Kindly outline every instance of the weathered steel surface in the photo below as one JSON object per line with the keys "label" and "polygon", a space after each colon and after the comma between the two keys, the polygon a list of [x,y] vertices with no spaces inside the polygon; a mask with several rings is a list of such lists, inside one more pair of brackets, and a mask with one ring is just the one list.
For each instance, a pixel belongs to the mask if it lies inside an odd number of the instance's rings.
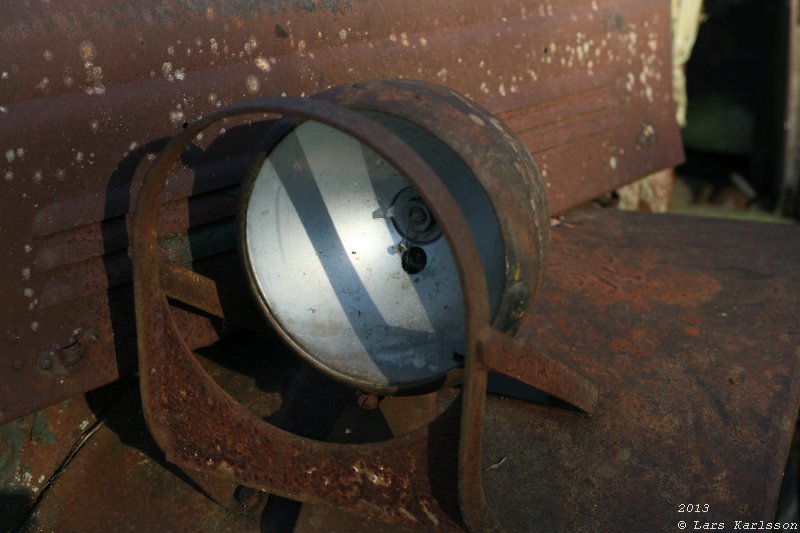
{"label": "weathered steel surface", "polygon": [[[0,422],[111,381],[134,367],[127,214],[132,210],[141,180],[135,168],[184,125],[221,106],[256,95],[311,94],[334,84],[365,79],[402,77],[444,82],[497,113],[525,140],[541,167],[554,213],[680,160],[681,152],[671,106],[669,2],[652,0],[541,1],[377,2],[356,1],[188,2],[180,0],[138,2],[70,1],[46,5],[6,0],[0,2],[0,183],[0,245],[6,255],[0,266],[0,321],[5,344],[0,360],[1,379]],[[162,223],[165,231],[179,233],[183,227],[205,225],[198,241],[177,241],[177,254],[209,256],[231,247],[224,227],[209,223],[227,221],[251,151],[263,133],[263,124],[231,126],[224,136],[206,135],[173,178]],[[40,354],[70,344],[77,328],[99,332],[102,348],[86,356],[81,368],[62,384],[37,369]],[[193,324],[200,344],[217,337],[207,321]]]}
{"label": "weathered steel surface", "polygon": [[[496,445],[486,464],[510,457],[502,467],[487,472],[484,478],[491,508],[503,510],[510,530],[675,530],[678,520],[724,522],[732,529],[734,520],[771,520],[774,516],[782,474],[800,400],[800,288],[795,271],[800,257],[799,228],[675,217],[601,213],[568,221],[553,237],[554,259],[548,270],[549,285],[540,296],[538,311],[524,337],[579,368],[600,387],[600,399],[590,425],[564,412],[516,403],[513,410],[488,409],[486,434]],[[710,511],[699,518],[677,512],[679,503],[709,503]],[[512,512],[532,501],[538,502],[526,517]]]}
{"label": "weathered steel surface", "polygon": [[43,409],[0,426],[0,532],[14,530],[24,522],[26,517],[35,507],[37,501],[49,487],[53,477],[61,473],[86,436],[91,434],[117,399],[122,387],[111,386],[104,391],[92,394],[90,398],[80,396]]}
{"label": "weathered steel surface", "polygon": [[[549,406],[490,396],[487,401],[482,468],[489,504],[508,531],[676,531],[678,521],[696,519],[678,512],[680,503],[709,503],[710,511],[697,519],[726,523],[731,530],[734,520],[772,520],[784,464],[800,399],[800,330],[800,286],[794,266],[800,261],[800,230],[791,227],[600,210],[565,218],[554,230],[550,264],[534,313],[519,334],[552,358],[577,365],[600,386],[597,411],[589,420]],[[41,501],[25,530],[99,530],[108,525],[213,532],[225,527],[254,532],[297,510],[263,514],[262,523],[237,519],[167,471],[145,431],[136,398],[87,443]],[[363,424],[342,420],[331,429],[336,410],[352,394],[302,365],[277,342],[259,341],[250,345],[230,344],[210,362],[200,358],[209,374],[255,414],[308,437],[362,440],[392,434],[374,418],[371,432],[358,434]],[[356,516],[320,509],[301,512],[303,531],[369,531]],[[447,469],[447,465],[433,462],[433,470]],[[121,494],[118,506],[107,503]],[[105,482],[97,486],[98,471]]]}

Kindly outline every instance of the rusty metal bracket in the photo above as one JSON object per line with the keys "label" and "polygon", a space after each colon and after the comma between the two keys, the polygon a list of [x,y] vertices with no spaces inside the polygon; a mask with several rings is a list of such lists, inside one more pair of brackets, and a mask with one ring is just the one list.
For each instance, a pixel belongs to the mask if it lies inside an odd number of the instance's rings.
{"label": "rusty metal bracket", "polygon": [[[361,114],[326,101],[268,97],[234,105],[195,122],[170,141],[149,170],[139,198],[133,228],[134,287],[142,401],[148,428],[168,459],[197,478],[200,473],[299,501],[328,504],[374,519],[416,528],[446,530],[498,531],[502,528],[487,506],[481,482],[481,443],[488,370],[497,370],[569,402],[589,414],[597,399],[597,389],[582,376],[560,363],[534,351],[491,326],[488,293],[478,250],[463,213],[439,177],[415,151],[386,129]],[[197,362],[173,319],[168,297],[216,314],[224,313],[217,299],[215,281],[162,263],[156,226],[158,205],[171,167],[199,133],[220,120],[242,114],[284,114],[320,122],[357,139],[393,165],[412,184],[438,220],[452,252],[458,271],[465,304],[466,354],[460,406],[451,407],[429,426],[389,441],[363,445],[325,443],[293,435],[255,417],[216,384]],[[457,479],[436,479],[428,467],[431,458],[457,453]],[[457,449],[451,436],[460,423]],[[446,498],[457,493],[457,506]]]}

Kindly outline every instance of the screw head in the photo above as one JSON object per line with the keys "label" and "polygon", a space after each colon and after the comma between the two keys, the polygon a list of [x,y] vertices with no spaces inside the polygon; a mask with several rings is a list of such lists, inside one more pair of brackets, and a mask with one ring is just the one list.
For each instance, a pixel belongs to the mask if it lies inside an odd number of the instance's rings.
{"label": "screw head", "polygon": [[379,399],[377,395],[370,393],[363,393],[358,395],[357,402],[360,407],[367,410],[372,410],[378,407]]}
{"label": "screw head", "polygon": [[40,370],[47,371],[52,370],[53,366],[53,359],[54,353],[53,355],[52,351],[41,355],[38,361],[38,366]]}

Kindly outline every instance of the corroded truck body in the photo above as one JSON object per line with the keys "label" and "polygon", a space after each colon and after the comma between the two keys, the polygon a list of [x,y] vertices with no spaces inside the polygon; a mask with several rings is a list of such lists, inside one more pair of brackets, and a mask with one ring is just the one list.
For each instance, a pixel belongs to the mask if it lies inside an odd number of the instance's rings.
{"label": "corroded truck body", "polygon": [[[309,96],[336,85],[374,79],[411,78],[448,85],[500,117],[524,142],[540,169],[553,216],[643,176],[679,164],[683,153],[672,106],[670,2],[654,0],[438,1],[379,2],[366,0],[204,1],[0,1],[0,334],[0,529],[97,530],[126,526],[170,530],[259,530],[258,522],[214,504],[173,468],[150,438],[139,408],[131,251],[131,224],[145,173],[169,139],[217,109],[258,96]],[[604,211],[570,216],[555,224],[549,268],[534,312],[522,325],[518,339],[577,369],[598,386],[598,404],[591,420],[545,406],[487,397],[480,472],[490,508],[508,530],[673,530],[680,503],[710,503],[709,521],[771,520],[800,397],[796,326],[799,289],[797,231]],[[436,411],[436,396],[388,397],[367,415],[353,405],[353,393],[304,366],[274,339],[235,338],[224,355],[206,350],[197,358],[235,400],[282,429],[310,438],[348,443],[385,439],[425,425]],[[235,280],[237,197],[256,149],[274,117],[229,121],[197,138],[168,179],[158,221],[161,248],[169,261]],[[263,525],[288,524],[298,530],[393,530],[315,502],[302,505],[271,497],[261,519]],[[183,305],[171,311],[190,348],[206,347],[242,327],[266,328],[243,307],[222,321]],[[435,456],[417,473],[435,489],[456,479],[454,465]],[[347,468],[338,496],[354,501],[376,478]],[[248,507],[254,494],[237,490],[229,505]],[[430,451],[418,434],[411,453]],[[335,463],[338,457],[318,455],[319,463]],[[399,517],[408,509],[383,504]],[[312,474],[278,471],[277,477]]]}

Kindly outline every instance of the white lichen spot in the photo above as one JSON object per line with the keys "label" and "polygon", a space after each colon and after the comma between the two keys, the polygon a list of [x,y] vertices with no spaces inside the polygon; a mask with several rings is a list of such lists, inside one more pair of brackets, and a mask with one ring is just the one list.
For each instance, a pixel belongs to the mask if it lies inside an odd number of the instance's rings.
{"label": "white lichen spot", "polygon": [[180,68],[175,71],[174,77],[179,81],[184,81],[186,77],[185,70],[185,68]]}
{"label": "white lichen spot", "polygon": [[31,269],[26,267],[27,268],[23,268],[21,272],[21,276],[23,281],[27,281],[30,280],[31,274]]}
{"label": "white lichen spot", "polygon": [[23,248],[26,253],[29,253],[33,251],[33,247],[29,244],[25,244]]}
{"label": "white lichen spot", "polygon": [[253,75],[249,75],[246,80],[246,86],[249,92],[256,93],[259,89],[260,84],[258,78]]}
{"label": "white lichen spot", "polygon": [[[395,33],[393,31],[389,36],[389,40],[392,42],[397,42],[397,37]],[[7,77],[7,73],[4,72],[4,77]]]}
{"label": "white lichen spot", "polygon": [[630,92],[632,92],[635,85],[635,77],[632,72],[631,74],[630,71],[627,75],[627,81],[625,85],[626,89]]}
{"label": "white lichen spot", "polygon": [[258,43],[255,37],[256,36],[251,35],[247,42],[245,43],[244,48],[245,52],[249,55],[250,55],[257,49],[258,45]]}
{"label": "white lichen spot", "polygon": [[49,78],[45,77],[44,76],[36,86],[36,88],[42,91],[45,91],[49,85],[50,81],[49,82]]}
{"label": "white lichen spot", "polygon": [[173,69],[173,66],[171,62],[164,62],[162,65],[162,70],[164,77],[170,81],[173,81],[174,77],[172,73]]}
{"label": "white lichen spot", "polygon": [[80,43],[79,48],[79,53],[81,58],[84,62],[88,62],[93,61],[96,55],[96,48],[90,41],[86,40]]}
{"label": "white lichen spot", "polygon": [[404,32],[400,34],[400,41],[403,47],[409,47],[410,45],[407,34]]}
{"label": "white lichen spot", "polygon": [[219,45],[216,39],[212,37],[209,41],[212,54],[217,55],[219,54]]}
{"label": "white lichen spot", "polygon": [[8,149],[5,153],[6,160],[10,163],[12,163],[15,159],[15,153],[13,149]]}
{"label": "white lichen spot", "polygon": [[90,95],[94,94],[101,95],[105,93],[105,88],[103,82],[103,75],[102,68],[93,64],[92,62],[88,61],[84,65],[86,83],[91,86],[85,88],[85,92]]}
{"label": "white lichen spot", "polygon": [[4,79],[4,80],[9,78],[9,74],[7,71],[3,71],[0,75],[0,79]]}
{"label": "white lichen spot", "polygon": [[597,11],[599,10],[598,5],[596,0],[592,0],[591,6],[593,11]]}
{"label": "white lichen spot", "polygon": [[28,298],[33,298],[34,294],[34,292],[32,288],[25,288],[23,291],[24,296]]}
{"label": "white lichen spot", "polygon": [[167,54],[171,56],[175,54],[175,47],[171,45],[167,47]]}
{"label": "white lichen spot", "polygon": [[81,162],[84,160],[84,156],[83,152],[79,151],[75,154],[75,158],[74,158],[76,162]]}
{"label": "white lichen spot", "polygon": [[13,180],[14,174],[11,170],[5,172],[4,179],[9,182]]}
{"label": "white lichen spot", "polygon": [[489,94],[490,90],[486,82],[482,82],[480,86],[480,90],[485,94]]}
{"label": "white lichen spot", "polygon": [[17,148],[15,152],[16,153],[16,157],[20,159],[23,159],[25,155],[25,149],[23,148]]}
{"label": "white lichen spot", "polygon": [[175,126],[182,124],[184,120],[185,116],[183,112],[180,109],[170,110],[169,115],[170,120]]}
{"label": "white lichen spot", "polygon": [[34,172],[32,179],[33,183],[37,185],[41,183],[43,178],[42,170],[38,170]]}
{"label": "white lichen spot", "polygon": [[36,331],[39,329],[39,323],[35,321],[33,321],[30,325],[31,330],[35,332]]}
{"label": "white lichen spot", "polygon": [[29,310],[33,311],[37,306],[39,302],[37,298],[33,298],[31,302],[29,303],[28,308]]}
{"label": "white lichen spot", "polygon": [[97,133],[99,131],[99,127],[100,125],[98,120],[97,119],[93,119],[90,123],[90,129],[93,133]]}
{"label": "white lichen spot", "polygon": [[45,49],[43,53],[43,57],[45,60],[46,61],[50,61],[52,60],[54,56],[52,52],[50,50],[46,49]]}
{"label": "white lichen spot", "polygon": [[339,33],[338,31],[338,35],[340,40],[346,40],[347,36],[347,30],[343,29],[340,29]]}
{"label": "white lichen spot", "polygon": [[4,106],[0,106],[0,113],[7,114],[8,112],[8,108]]}
{"label": "white lichen spot", "polygon": [[303,40],[299,40],[297,44],[298,53],[302,56],[305,52],[306,48],[306,42]]}
{"label": "white lichen spot", "polygon": [[448,72],[446,68],[442,68],[436,73],[437,78],[444,82],[446,82]]}
{"label": "white lichen spot", "polygon": [[421,46],[426,47],[428,44],[428,42],[426,38],[424,37],[420,37],[419,41]]}
{"label": "white lichen spot", "polygon": [[617,161],[616,157],[612,156],[609,160],[609,165],[611,169],[616,169],[617,167]]}
{"label": "white lichen spot", "polygon": [[88,419],[84,419],[79,425],[79,429],[82,431],[86,430],[89,426],[90,423]]}
{"label": "white lichen spot", "polygon": [[271,70],[271,66],[269,61],[263,57],[260,56],[255,59],[255,63],[257,67],[258,68],[263,72],[268,72]]}
{"label": "white lichen spot", "polygon": [[506,96],[506,92],[505,88],[504,83],[501,83],[498,88],[498,91],[500,95],[505,97]]}

